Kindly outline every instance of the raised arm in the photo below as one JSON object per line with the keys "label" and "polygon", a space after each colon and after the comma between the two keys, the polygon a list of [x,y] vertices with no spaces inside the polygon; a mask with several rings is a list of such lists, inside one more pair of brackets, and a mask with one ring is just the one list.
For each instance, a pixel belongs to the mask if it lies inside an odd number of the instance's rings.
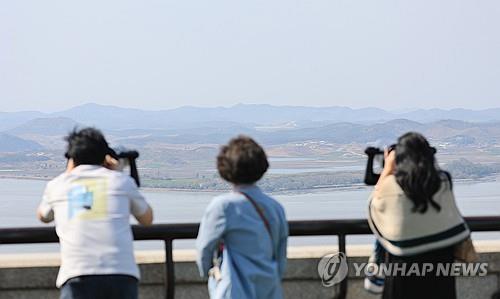
{"label": "raised arm", "polygon": [[139,224],[146,226],[148,226],[152,224],[153,222],[153,212],[152,208],[148,205],[146,212],[140,215],[135,216]]}
{"label": "raised arm", "polygon": [[146,226],[152,225],[153,221],[153,211],[149,204],[146,201],[144,197],[140,192],[137,186],[134,181],[130,178],[128,178],[127,187],[127,193],[130,200],[131,214],[135,217],[139,224]]}
{"label": "raised arm", "polygon": [[375,193],[379,193],[378,192],[380,188],[381,184],[385,178],[393,174],[394,174],[396,167],[396,161],[395,163],[396,155],[395,150],[389,152],[385,149],[384,158],[384,167],[381,173],[378,181],[375,187]]}
{"label": "raised arm", "polygon": [[36,215],[39,220],[44,223],[49,223],[53,221],[54,219],[54,214],[52,206],[50,204],[51,183],[49,182],[46,187],[41,201],[37,209]]}

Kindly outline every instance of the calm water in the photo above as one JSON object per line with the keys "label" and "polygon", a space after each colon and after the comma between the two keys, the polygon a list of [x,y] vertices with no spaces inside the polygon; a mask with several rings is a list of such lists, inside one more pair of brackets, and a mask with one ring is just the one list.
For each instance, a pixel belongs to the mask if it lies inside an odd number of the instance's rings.
{"label": "calm water", "polygon": [[[296,194],[275,194],[275,198],[284,205],[289,220],[356,218],[364,218],[366,211],[366,201],[372,188],[365,187],[355,190],[318,191]],[[46,182],[42,181],[30,180],[0,179],[0,227],[43,226],[35,217],[35,212]],[[206,206],[212,197],[219,193],[144,190],[145,195],[155,211],[155,222],[171,223],[180,222],[198,222]],[[458,205],[464,215],[500,215],[500,180],[486,182],[474,183],[457,183],[455,189]],[[0,252],[37,251],[57,251],[58,245],[40,245],[4,245],[0,247]],[[291,245],[334,244],[336,239],[332,237],[302,237],[291,239]],[[161,244],[157,242],[137,242],[136,247],[140,249],[161,248]],[[500,239],[500,233],[483,233],[474,235],[476,239]],[[362,243],[371,242],[371,237],[351,237],[350,241],[354,243]],[[179,248],[193,248],[193,241],[178,241],[175,246]]]}
{"label": "calm water", "polygon": [[311,168],[270,168],[268,172],[271,174],[301,174],[305,173],[326,172],[332,172],[355,171],[364,171],[366,166],[354,165],[350,165],[348,166],[323,167]]}

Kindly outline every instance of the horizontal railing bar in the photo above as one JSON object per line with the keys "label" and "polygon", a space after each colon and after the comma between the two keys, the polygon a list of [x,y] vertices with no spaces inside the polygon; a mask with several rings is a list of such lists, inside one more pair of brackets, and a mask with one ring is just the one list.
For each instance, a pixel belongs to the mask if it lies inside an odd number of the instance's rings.
{"label": "horizontal railing bar", "polygon": [[[348,235],[361,235],[372,234],[366,219],[338,219],[336,220],[319,220],[289,221],[290,236],[318,236],[337,235],[341,234]],[[199,225],[198,223],[178,223],[174,224],[156,224],[148,227],[133,225],[132,228],[135,240],[163,240],[186,239],[193,239],[197,236]],[[54,243],[59,241],[54,227],[22,227],[20,228],[4,228],[0,229],[0,244],[46,243]],[[481,216],[477,217],[467,217],[465,218],[471,230],[476,232],[493,231],[500,231],[500,216]]]}
{"label": "horizontal railing bar", "polygon": [[55,243],[59,242],[59,240],[54,227],[24,227],[20,228],[10,228],[0,229],[0,244],[11,244],[34,243]]}

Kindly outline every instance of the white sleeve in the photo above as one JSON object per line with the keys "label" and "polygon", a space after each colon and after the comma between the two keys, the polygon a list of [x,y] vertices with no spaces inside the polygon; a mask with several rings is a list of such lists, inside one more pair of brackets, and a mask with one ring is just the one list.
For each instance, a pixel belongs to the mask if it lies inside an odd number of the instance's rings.
{"label": "white sleeve", "polygon": [[50,205],[51,189],[51,183],[49,182],[46,186],[43,194],[42,199],[38,207],[38,213],[44,218],[48,219],[53,217],[53,209],[51,203]]}
{"label": "white sleeve", "polygon": [[134,180],[130,178],[127,178],[127,196],[129,197],[130,201],[131,212],[133,216],[138,217],[144,215],[147,211],[149,207],[149,205],[146,201],[144,197],[140,192]]}

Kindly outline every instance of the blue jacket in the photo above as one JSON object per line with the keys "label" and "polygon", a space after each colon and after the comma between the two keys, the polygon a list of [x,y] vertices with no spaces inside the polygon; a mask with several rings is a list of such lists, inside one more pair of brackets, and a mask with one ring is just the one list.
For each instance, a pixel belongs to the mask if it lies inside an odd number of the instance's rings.
{"label": "blue jacket", "polygon": [[[231,298],[244,299],[266,299],[283,298],[281,282],[285,270],[288,230],[288,226],[283,207],[275,200],[265,194],[255,185],[249,186],[236,186],[233,192],[214,198],[207,208],[202,220],[196,243],[198,255],[197,262],[201,276],[207,276],[212,264],[213,258],[220,242],[224,242],[223,261],[221,267],[222,279],[217,283],[213,277],[209,277],[209,290],[211,299],[227,299]],[[269,222],[272,236],[272,241],[264,223],[251,202],[242,195],[239,191],[246,193],[260,206]]]}

